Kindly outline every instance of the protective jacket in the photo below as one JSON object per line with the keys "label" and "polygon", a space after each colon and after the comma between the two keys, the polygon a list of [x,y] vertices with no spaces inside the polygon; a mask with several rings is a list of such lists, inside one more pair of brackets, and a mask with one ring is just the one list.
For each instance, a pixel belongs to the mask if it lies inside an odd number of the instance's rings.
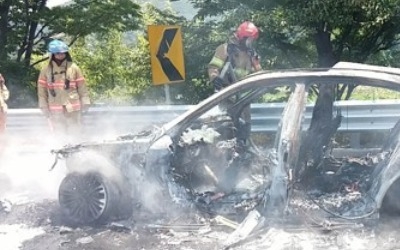
{"label": "protective jacket", "polygon": [[77,111],[81,110],[83,105],[89,105],[90,103],[89,95],[85,83],[85,79],[79,67],[71,61],[65,60],[59,65],[55,62],[52,59],[49,64],[41,70],[38,81],[38,90],[39,108],[44,109],[48,109],[51,113],[62,112],[65,110],[68,112]]}
{"label": "protective jacket", "polygon": [[[225,86],[232,84],[235,80],[239,80],[243,78],[247,75],[254,72],[261,70],[261,67],[259,61],[259,57],[254,49],[249,49],[239,45],[236,39],[230,39],[230,41],[226,43],[222,44],[217,47],[214,55],[208,65],[208,69],[209,79],[212,81],[215,77],[219,76],[224,79]],[[231,64],[234,72],[234,76],[227,74],[220,76],[221,71],[225,64],[228,60]]]}
{"label": "protective jacket", "polygon": [[8,100],[9,96],[9,92],[5,84],[5,81],[2,75],[0,73],[0,112],[4,113],[7,112],[7,106],[6,101]]}

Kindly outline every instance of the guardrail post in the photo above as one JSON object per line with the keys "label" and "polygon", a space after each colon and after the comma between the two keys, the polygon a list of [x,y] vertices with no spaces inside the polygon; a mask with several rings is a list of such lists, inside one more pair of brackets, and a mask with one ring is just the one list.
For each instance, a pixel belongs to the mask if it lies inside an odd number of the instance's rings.
{"label": "guardrail post", "polygon": [[359,132],[355,132],[357,133],[351,133],[350,136],[350,147],[353,148],[360,148],[360,137],[361,137]]}

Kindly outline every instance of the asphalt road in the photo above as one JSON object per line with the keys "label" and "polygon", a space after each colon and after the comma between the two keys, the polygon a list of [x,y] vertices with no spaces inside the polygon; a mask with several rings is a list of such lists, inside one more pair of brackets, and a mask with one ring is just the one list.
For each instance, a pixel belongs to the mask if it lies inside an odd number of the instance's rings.
{"label": "asphalt road", "polygon": [[[168,229],[166,226],[155,229],[154,225],[158,223],[165,223],[165,220],[150,215],[136,214],[131,220],[97,227],[70,228],[66,226],[59,214],[57,201],[44,201],[13,206],[10,212],[1,212],[0,217],[0,239],[1,249],[12,250],[20,249],[27,250],[63,249],[74,250],[104,250],[113,249],[117,250],[128,249],[154,249],[158,250],[171,249],[226,249],[225,243],[233,229],[220,226],[198,226],[193,219],[188,223],[188,216],[176,218],[173,224]],[[384,218],[377,225],[365,227],[355,227],[349,226],[341,227],[331,230],[324,230],[310,226],[303,225],[299,226],[284,224],[265,229],[264,232],[246,241],[232,247],[229,249],[297,249],[301,250],[318,249],[353,249],[400,249],[399,233],[400,219]],[[153,224],[153,228],[147,227]],[[193,228],[188,225],[195,225]]]}

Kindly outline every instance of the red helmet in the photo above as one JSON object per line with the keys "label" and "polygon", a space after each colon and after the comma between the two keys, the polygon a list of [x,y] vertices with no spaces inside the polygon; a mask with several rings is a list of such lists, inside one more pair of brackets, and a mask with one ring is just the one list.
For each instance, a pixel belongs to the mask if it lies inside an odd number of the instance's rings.
{"label": "red helmet", "polygon": [[241,40],[246,37],[249,37],[253,39],[254,40],[258,38],[259,32],[257,27],[253,23],[249,21],[246,21],[239,25],[235,33],[236,37],[240,40]]}

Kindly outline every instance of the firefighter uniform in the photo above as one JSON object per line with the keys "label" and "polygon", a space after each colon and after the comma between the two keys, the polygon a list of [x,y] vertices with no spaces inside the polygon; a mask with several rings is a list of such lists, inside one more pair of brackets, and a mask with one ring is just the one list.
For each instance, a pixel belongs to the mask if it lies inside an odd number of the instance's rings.
{"label": "firefighter uniform", "polygon": [[[213,57],[210,62],[208,66],[208,72],[210,80],[213,81],[218,78],[221,78],[222,82],[222,88],[230,85],[237,81],[242,79],[249,74],[260,70],[261,69],[258,56],[254,55],[254,51],[245,50],[241,49],[237,44],[230,41],[229,43],[225,43],[218,46]],[[250,133],[251,125],[251,113],[250,106],[246,106],[242,112],[241,117],[245,122],[245,127],[237,130],[243,134],[240,136],[238,136],[239,139],[246,140]],[[232,65],[233,77],[230,72],[225,74],[222,77],[221,72],[222,68],[224,67],[228,60],[229,60]],[[228,107],[233,104],[227,101],[220,104],[223,106]],[[215,86],[215,91],[219,91],[218,87]],[[230,59],[227,57],[231,57]]]}
{"label": "firefighter uniform", "polygon": [[5,80],[3,76],[0,73],[0,134],[4,133],[6,127],[7,109],[8,108],[6,102],[8,100],[9,96],[9,92],[5,84]]}
{"label": "firefighter uniform", "polygon": [[261,70],[258,56],[254,50],[246,49],[242,49],[238,44],[237,40],[233,38],[227,43],[222,44],[217,47],[213,57],[210,62],[208,66],[208,71],[209,79],[212,81],[220,75],[221,71],[228,59],[228,56],[231,56],[230,61],[232,64],[234,75],[233,77],[228,74],[221,76],[224,81],[224,86],[227,86],[251,73]]}
{"label": "firefighter uniform", "polygon": [[[216,91],[219,91],[221,88],[229,85],[251,73],[261,70],[261,68],[258,55],[253,48],[253,42],[258,39],[259,31],[257,27],[251,21],[245,21],[239,25],[228,42],[218,46],[213,57],[208,66],[208,71],[209,77],[214,86]],[[227,65],[229,66],[230,70],[227,70]]]}
{"label": "firefighter uniform", "polygon": [[47,66],[41,70],[38,81],[38,90],[39,108],[47,115],[51,122],[52,129],[56,132],[75,134],[80,132],[81,118],[81,110],[85,109],[85,106],[90,104],[89,95],[85,83],[85,79],[79,67],[74,63],[68,60],[64,60],[59,66],[55,61],[51,60]]}

